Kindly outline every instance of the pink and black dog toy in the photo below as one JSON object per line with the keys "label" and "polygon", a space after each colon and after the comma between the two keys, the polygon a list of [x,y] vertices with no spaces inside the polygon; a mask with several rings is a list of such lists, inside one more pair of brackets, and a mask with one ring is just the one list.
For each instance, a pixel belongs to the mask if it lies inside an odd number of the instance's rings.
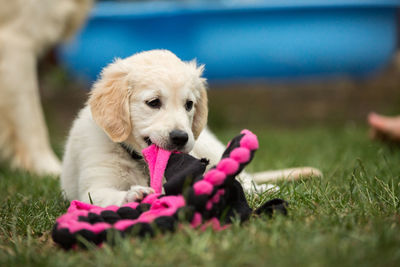
{"label": "pink and black dog toy", "polygon": [[[52,239],[67,250],[83,244],[81,237],[89,242],[99,245],[106,241],[112,240],[113,234],[118,233],[122,236],[153,236],[156,231],[174,231],[179,223],[188,222],[191,226],[204,228],[210,226],[217,230],[223,229],[230,224],[233,218],[238,218],[242,222],[247,220],[253,213],[258,214],[264,213],[270,215],[275,211],[285,214],[287,204],[284,200],[278,199],[270,200],[254,211],[248,205],[241,185],[235,178],[252,159],[259,145],[256,135],[247,130],[243,130],[241,134],[232,139],[218,164],[204,174],[208,161],[204,159],[197,159],[187,154],[170,152],[152,145],[142,151],[149,168],[150,176],[150,186],[155,190],[154,194],[147,195],[143,200],[126,204],[122,206],[109,206],[104,208],[78,201],[72,201],[66,213],[57,219],[52,232]],[[162,181],[165,176],[166,183],[162,186]],[[165,194],[161,194],[163,187]]]}

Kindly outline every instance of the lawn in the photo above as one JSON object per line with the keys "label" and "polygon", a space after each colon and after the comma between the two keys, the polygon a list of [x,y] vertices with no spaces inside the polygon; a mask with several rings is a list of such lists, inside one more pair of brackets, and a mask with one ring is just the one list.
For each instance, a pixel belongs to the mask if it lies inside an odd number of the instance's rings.
{"label": "lawn", "polygon": [[[67,210],[68,203],[62,199],[58,181],[49,177],[37,177],[24,173],[11,171],[3,165],[0,169],[0,266],[75,266],[80,265],[103,266],[205,265],[210,266],[248,266],[400,266],[400,150],[368,140],[365,128],[352,125],[331,128],[322,126],[313,128],[283,129],[259,129],[253,131],[259,136],[260,148],[248,170],[253,171],[307,165],[318,167],[324,172],[324,178],[298,182],[282,182],[278,192],[248,197],[252,206],[256,207],[266,200],[277,197],[285,199],[290,203],[288,217],[276,216],[271,219],[260,217],[240,225],[236,223],[229,229],[219,232],[208,230],[202,232],[184,227],[173,234],[159,235],[152,239],[125,239],[112,246],[65,252],[52,242],[50,232],[56,218]],[[217,131],[218,136],[226,142],[241,129]]]}

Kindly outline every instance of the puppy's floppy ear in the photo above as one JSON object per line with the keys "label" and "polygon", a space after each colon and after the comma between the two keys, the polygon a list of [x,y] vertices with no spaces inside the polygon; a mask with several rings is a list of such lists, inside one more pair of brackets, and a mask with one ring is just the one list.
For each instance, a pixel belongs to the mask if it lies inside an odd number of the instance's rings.
{"label": "puppy's floppy ear", "polygon": [[130,116],[129,101],[131,90],[129,86],[127,76],[128,68],[124,66],[123,61],[118,58],[116,61],[108,66],[102,71],[100,79],[94,84],[89,100],[89,104],[94,121],[102,128],[112,141],[117,142],[122,142],[126,140],[131,132],[132,128]]}
{"label": "puppy's floppy ear", "polygon": [[[192,129],[195,139],[197,139],[200,134],[205,127],[207,123],[208,115],[208,100],[206,88],[206,79],[202,78],[201,77],[202,74],[204,69],[204,65],[201,65],[201,66],[197,68],[199,82],[197,85],[200,95],[196,102],[195,107],[195,112],[192,125]],[[196,64],[195,62],[194,60],[194,64]]]}

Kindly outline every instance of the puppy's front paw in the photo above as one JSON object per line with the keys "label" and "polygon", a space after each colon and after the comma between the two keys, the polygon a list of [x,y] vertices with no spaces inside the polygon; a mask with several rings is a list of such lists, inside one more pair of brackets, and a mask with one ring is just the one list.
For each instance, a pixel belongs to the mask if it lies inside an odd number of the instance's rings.
{"label": "puppy's front paw", "polygon": [[145,196],[149,194],[154,193],[154,191],[152,188],[143,186],[135,185],[136,186],[132,186],[128,191],[126,195],[125,200],[126,203],[142,200]]}

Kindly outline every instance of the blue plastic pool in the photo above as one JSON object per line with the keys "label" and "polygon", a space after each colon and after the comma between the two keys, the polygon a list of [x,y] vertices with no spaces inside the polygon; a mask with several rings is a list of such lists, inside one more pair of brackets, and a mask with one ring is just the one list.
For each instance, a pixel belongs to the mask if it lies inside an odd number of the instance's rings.
{"label": "blue plastic pool", "polygon": [[140,51],[159,48],[171,50],[184,60],[197,58],[198,62],[206,64],[206,77],[213,80],[265,78],[275,79],[316,76],[347,75],[363,76],[378,70],[388,62],[396,50],[397,34],[397,9],[400,5],[400,0],[282,0],[226,1],[180,1],[129,3],[105,2],[96,4],[88,23],[76,39],[60,48],[61,59],[72,73],[94,80],[102,68],[116,57],[125,57]]}

